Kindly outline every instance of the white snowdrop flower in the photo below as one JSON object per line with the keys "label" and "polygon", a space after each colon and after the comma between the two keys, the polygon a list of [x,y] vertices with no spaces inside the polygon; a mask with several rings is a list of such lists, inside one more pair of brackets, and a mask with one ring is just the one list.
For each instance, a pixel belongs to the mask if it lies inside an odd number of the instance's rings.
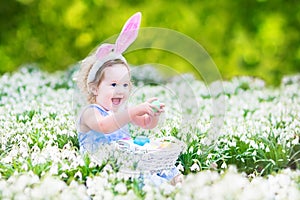
{"label": "white snowdrop flower", "polygon": [[194,147],[192,145],[189,150],[189,153],[193,153],[194,149]]}
{"label": "white snowdrop flower", "polygon": [[[218,183],[215,185],[220,186],[216,188],[223,188],[226,190],[221,190],[220,197],[224,198],[235,199],[239,196],[243,189],[248,183],[248,180],[245,178],[241,176],[236,173],[231,173],[233,172],[228,171],[225,175],[219,185]],[[216,189],[215,191],[217,192]]]}
{"label": "white snowdrop flower", "polygon": [[236,141],[232,140],[234,141],[228,141],[228,145],[232,147],[236,147]]}
{"label": "white snowdrop flower", "polygon": [[31,148],[32,152],[36,153],[40,152],[40,149],[36,144]]}
{"label": "white snowdrop flower", "polygon": [[116,173],[113,172],[108,174],[108,178],[109,180],[113,180],[117,178],[117,177]]}
{"label": "white snowdrop flower", "polygon": [[41,164],[43,164],[47,162],[47,161],[43,154],[38,154],[40,155],[36,155],[36,156],[33,163],[36,165]]}
{"label": "white snowdrop flower", "polygon": [[15,197],[14,198],[14,199],[23,200],[28,200],[32,199],[30,195],[31,189],[29,188],[25,188],[24,192],[22,193],[17,193]]}
{"label": "white snowdrop flower", "polygon": [[177,166],[177,168],[178,170],[183,172],[184,171],[184,167],[183,166],[180,162]]}
{"label": "white snowdrop flower", "polygon": [[64,182],[59,180],[52,177],[44,177],[46,178],[42,181],[40,186],[32,189],[32,197],[37,199],[43,197],[49,197],[57,195],[58,193],[67,187],[65,183]]}
{"label": "white snowdrop flower", "polygon": [[103,200],[109,199],[108,200],[114,199],[114,194],[111,192],[113,191],[105,190],[102,195],[103,195],[102,199],[103,197]]}
{"label": "white snowdrop flower", "polygon": [[97,164],[94,162],[92,160],[89,164],[89,168],[93,168],[96,167]]}
{"label": "white snowdrop flower", "polygon": [[191,171],[200,171],[200,168],[198,164],[196,163],[195,163],[190,167]]}
{"label": "white snowdrop flower", "polygon": [[291,183],[291,179],[290,177],[285,175],[286,174],[278,174],[277,176],[276,174],[277,181],[281,187],[286,187],[290,185]]}
{"label": "white snowdrop flower", "polygon": [[159,186],[161,187],[159,187],[163,194],[163,195],[167,196],[171,194],[173,191],[174,193],[175,187],[170,184],[166,182],[163,183]]}
{"label": "white snowdrop flower", "polygon": [[142,189],[144,192],[148,193],[152,192],[153,189],[152,184],[150,179],[144,179],[144,184],[145,184]]}
{"label": "white snowdrop flower", "polygon": [[[22,169],[26,171],[28,171],[28,167],[27,163],[23,163],[21,167],[21,169]],[[1,177],[0,176],[0,178],[1,178]]]}
{"label": "white snowdrop flower", "polygon": [[46,173],[46,171],[43,171],[41,174],[42,178]]}
{"label": "white snowdrop flower", "polygon": [[68,178],[68,175],[65,173],[63,173],[59,176],[62,178]]}
{"label": "white snowdrop flower", "polygon": [[81,179],[82,181],[82,173],[79,171],[77,171],[74,176],[75,178],[78,177],[80,181]]}
{"label": "white snowdrop flower", "polygon": [[211,163],[211,161],[207,159],[205,162],[205,163],[208,167]]}
{"label": "white snowdrop flower", "polygon": [[296,187],[291,187],[286,190],[288,198],[287,196],[287,199],[292,199],[290,200],[296,199],[294,200],[299,199],[300,199],[300,193],[299,189],[295,186]]}
{"label": "white snowdrop flower", "polygon": [[240,197],[243,199],[258,199],[256,200],[265,199],[274,199],[274,195],[273,194],[269,192],[269,187],[266,180],[260,177],[257,177],[253,179],[250,184],[246,186],[242,193]]}
{"label": "white snowdrop flower", "polygon": [[291,143],[294,145],[299,144],[299,137],[297,136],[296,135],[295,139],[293,139]]}
{"label": "white snowdrop flower", "polygon": [[226,162],[223,162],[221,166],[222,169],[226,169],[227,167],[227,166]]}
{"label": "white snowdrop flower", "polygon": [[127,186],[123,183],[121,182],[119,183],[114,187],[115,191],[119,193],[120,194],[125,194],[127,191]]}
{"label": "white snowdrop flower", "polygon": [[70,200],[79,199],[79,195],[75,192],[68,189],[64,189],[63,191],[56,196],[54,197],[58,199]]}
{"label": "white snowdrop flower", "polygon": [[254,148],[254,149],[258,149],[258,145],[256,144],[254,140],[253,140],[248,141],[250,142],[250,146]]}
{"label": "white snowdrop flower", "polygon": [[208,154],[207,159],[211,159],[213,156],[213,154]]}
{"label": "white snowdrop flower", "polygon": [[129,174],[124,173],[120,172],[117,172],[116,174],[117,180],[122,180],[126,181],[130,179],[131,177],[131,175]]}
{"label": "white snowdrop flower", "polygon": [[124,195],[120,195],[116,194],[113,198],[115,200],[123,200],[124,199]]}
{"label": "white snowdrop flower", "polygon": [[130,190],[125,194],[123,199],[134,199],[132,200],[137,199],[135,200],[139,199],[136,194],[135,194],[133,190]]}
{"label": "white snowdrop flower", "polygon": [[58,173],[58,165],[57,164],[53,164],[50,169],[49,172],[51,175],[57,175]]}
{"label": "white snowdrop flower", "polygon": [[1,158],[1,162],[5,163],[6,164],[12,163],[12,161],[13,157],[9,155],[7,156],[2,159]]}
{"label": "white snowdrop flower", "polygon": [[88,187],[86,192],[88,192],[86,193],[90,196],[93,196],[97,191],[95,187]]}
{"label": "white snowdrop flower", "polygon": [[260,142],[262,143],[259,143],[259,148],[263,150],[265,149],[265,147],[264,143]]}
{"label": "white snowdrop flower", "polygon": [[237,175],[238,172],[237,167],[233,165],[229,165],[228,170],[229,173],[236,173]]}
{"label": "white snowdrop flower", "polygon": [[74,180],[72,180],[69,185],[70,188],[76,188],[80,186],[78,182]]}
{"label": "white snowdrop flower", "polygon": [[24,190],[27,185],[31,183],[30,177],[26,175],[21,175],[21,176],[16,178],[12,183],[10,187],[10,190],[14,193],[20,192]]}

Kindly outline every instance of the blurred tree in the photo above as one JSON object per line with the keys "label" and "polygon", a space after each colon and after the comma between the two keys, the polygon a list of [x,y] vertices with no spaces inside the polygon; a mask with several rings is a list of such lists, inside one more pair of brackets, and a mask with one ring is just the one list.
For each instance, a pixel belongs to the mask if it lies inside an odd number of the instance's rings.
{"label": "blurred tree", "polygon": [[[36,63],[43,69],[50,71],[62,70],[81,60],[102,41],[119,32],[123,24],[129,16],[138,11],[143,13],[142,27],[163,27],[179,31],[194,39],[206,49],[219,68],[223,77],[228,78],[237,75],[251,75],[263,77],[268,83],[278,84],[282,75],[300,71],[300,48],[299,44],[300,18],[300,4],[295,0],[240,0],[232,1],[228,0],[220,1],[214,0],[204,1],[180,0],[164,1],[160,0],[143,2],[135,0],[122,1],[118,0],[105,1],[101,0],[76,0],[64,1],[42,0],[0,0],[0,73],[17,69],[21,64]],[[160,63],[169,65],[183,72],[191,69],[187,62],[173,55],[155,51],[138,52],[128,55],[133,64],[146,63]]]}

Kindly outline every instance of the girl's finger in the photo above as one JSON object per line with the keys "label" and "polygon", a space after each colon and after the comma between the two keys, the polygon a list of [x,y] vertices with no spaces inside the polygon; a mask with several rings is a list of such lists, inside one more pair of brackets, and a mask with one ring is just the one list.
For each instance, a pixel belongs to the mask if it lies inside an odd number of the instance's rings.
{"label": "girl's finger", "polygon": [[148,98],[147,102],[151,103],[156,100],[158,100],[158,98],[157,97],[153,97],[149,99]]}
{"label": "girl's finger", "polygon": [[[153,110],[151,106],[149,106],[149,108],[147,110],[148,115],[151,116],[151,117],[154,116],[155,113],[153,112]],[[151,105],[151,104],[150,104]]]}

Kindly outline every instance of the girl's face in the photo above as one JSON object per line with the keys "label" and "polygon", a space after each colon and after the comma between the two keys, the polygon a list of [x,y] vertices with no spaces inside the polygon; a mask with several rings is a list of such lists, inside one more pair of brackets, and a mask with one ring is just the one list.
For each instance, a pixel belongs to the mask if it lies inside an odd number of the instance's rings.
{"label": "girl's face", "polygon": [[104,109],[113,111],[114,112],[118,110],[125,103],[129,96],[130,90],[130,77],[128,69],[125,65],[121,64],[116,64],[112,66],[105,69],[103,78],[102,79],[97,89],[96,103],[102,106]]}

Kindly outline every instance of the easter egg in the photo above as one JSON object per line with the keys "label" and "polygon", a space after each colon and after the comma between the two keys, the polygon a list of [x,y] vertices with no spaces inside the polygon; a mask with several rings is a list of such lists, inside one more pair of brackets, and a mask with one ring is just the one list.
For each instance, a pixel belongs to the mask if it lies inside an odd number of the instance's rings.
{"label": "easter egg", "polygon": [[135,142],[133,143],[141,146],[144,146],[145,144],[150,142],[150,139],[148,137],[144,136],[137,136],[134,140],[133,142]]}
{"label": "easter egg", "polygon": [[[160,108],[160,104],[162,104],[158,101],[160,100],[156,100],[151,103],[152,105],[158,107],[156,108]],[[155,112],[157,112],[159,111],[155,108],[153,108],[154,113]]]}

